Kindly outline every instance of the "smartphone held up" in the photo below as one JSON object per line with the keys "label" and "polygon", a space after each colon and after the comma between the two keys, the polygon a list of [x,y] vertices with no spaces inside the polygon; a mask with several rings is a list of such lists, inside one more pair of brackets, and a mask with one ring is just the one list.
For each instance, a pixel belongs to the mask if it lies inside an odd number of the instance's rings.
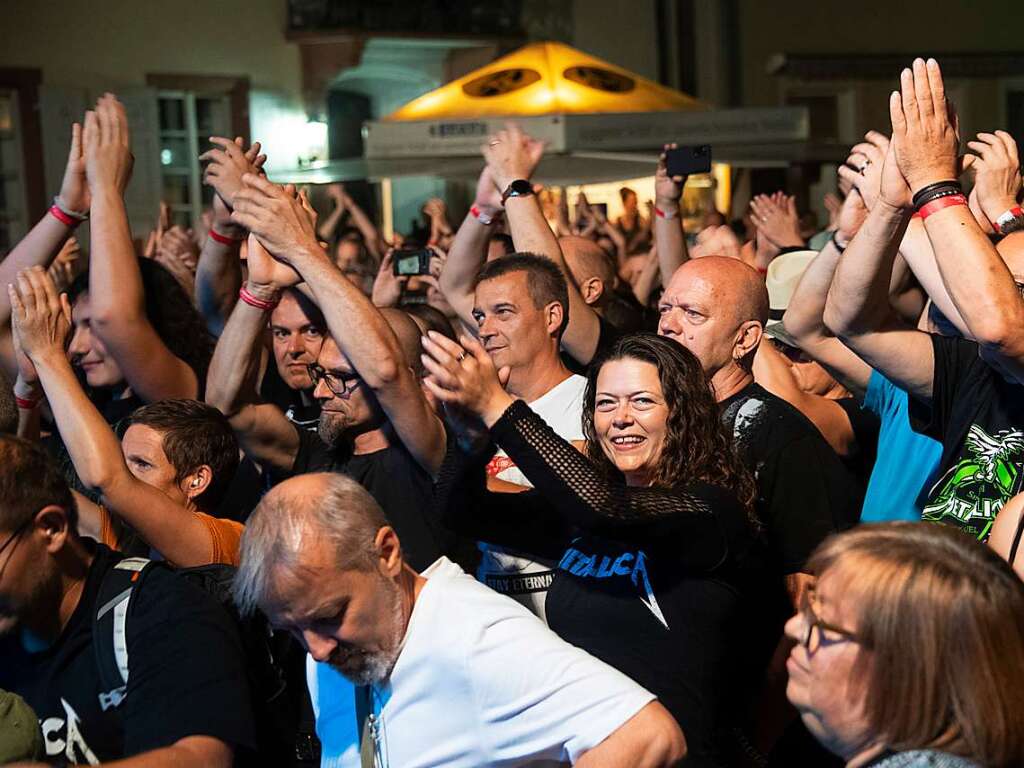
{"label": "smartphone held up", "polygon": [[669,149],[665,152],[666,170],[668,177],[680,176],[684,177],[696,174],[711,172],[712,154],[710,145],[697,145],[693,146],[681,146],[673,149]]}

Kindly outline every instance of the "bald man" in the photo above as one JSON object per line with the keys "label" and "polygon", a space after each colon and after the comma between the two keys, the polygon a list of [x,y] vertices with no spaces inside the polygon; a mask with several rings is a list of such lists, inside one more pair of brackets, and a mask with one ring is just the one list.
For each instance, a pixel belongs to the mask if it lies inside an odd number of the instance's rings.
{"label": "bald man", "polygon": [[[246,453],[265,467],[286,476],[321,471],[343,472],[358,481],[375,497],[401,536],[410,562],[417,568],[425,568],[450,548],[452,538],[433,524],[430,509],[432,478],[439,468],[447,446],[444,426],[426,398],[417,375],[420,331],[406,312],[379,309],[339,270],[312,235],[301,226],[301,210],[288,220],[276,215],[262,217],[262,198],[257,204],[253,223],[272,251],[282,242],[288,242],[287,257],[293,273],[258,262],[250,267],[248,294],[256,301],[239,300],[217,345],[208,376],[207,399],[227,414]],[[316,434],[295,428],[276,408],[243,391],[262,327],[281,290],[301,277],[300,289],[321,309],[328,331],[309,374],[314,385],[313,396],[321,405]],[[260,194],[290,207],[295,202],[281,190],[267,183]]]}
{"label": "bald man", "polygon": [[768,294],[762,277],[752,268],[736,259],[711,256],[685,262],[672,276],[660,302],[659,334],[673,339],[693,352],[701,361],[721,408],[721,414],[748,466],[754,471],[758,488],[756,512],[765,529],[770,569],[780,578],[764,585],[762,598],[752,602],[747,620],[757,652],[745,657],[736,679],[742,682],[733,710],[739,718],[735,724],[759,750],[768,754],[788,720],[797,720],[783,697],[787,678],[782,664],[789,651],[781,628],[812,580],[804,571],[808,556],[827,535],[854,524],[859,514],[857,483],[813,424],[800,412],[756,383],[751,369],[769,314]]}
{"label": "bald man", "polygon": [[604,251],[593,240],[573,235],[559,238],[559,243],[570,274],[586,304],[599,314],[603,314],[603,309],[609,298],[615,281],[615,271],[612,261]]}
{"label": "bald man", "polygon": [[855,482],[813,424],[789,404],[756,384],[751,368],[769,315],[768,293],[762,277],[753,268],[736,259],[712,256],[685,262],[673,275],[660,302],[659,334],[674,340],[691,350],[701,360],[725,419],[750,466],[755,470],[759,488],[758,512],[766,530],[775,566],[786,576],[802,573],[807,557],[826,535],[857,522]]}

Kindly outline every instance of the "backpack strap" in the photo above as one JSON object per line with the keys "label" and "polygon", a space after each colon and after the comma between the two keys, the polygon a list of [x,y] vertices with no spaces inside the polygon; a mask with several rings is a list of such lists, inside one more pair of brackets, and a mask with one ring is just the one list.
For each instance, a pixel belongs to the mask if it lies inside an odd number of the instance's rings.
{"label": "backpack strap", "polygon": [[96,612],[93,618],[92,637],[98,673],[103,690],[98,695],[100,706],[103,711],[118,707],[125,698],[129,673],[127,639],[127,619],[132,597],[147,567],[153,562],[144,558],[125,558],[114,565],[104,576],[97,595]]}

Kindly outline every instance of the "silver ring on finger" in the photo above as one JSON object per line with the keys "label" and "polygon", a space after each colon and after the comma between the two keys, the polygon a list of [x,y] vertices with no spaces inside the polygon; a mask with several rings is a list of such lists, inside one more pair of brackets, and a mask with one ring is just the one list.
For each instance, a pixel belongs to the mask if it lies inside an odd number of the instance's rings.
{"label": "silver ring on finger", "polygon": [[501,143],[501,141],[499,140],[493,140],[489,142],[489,146],[495,146]]}
{"label": "silver ring on finger", "polygon": [[461,364],[464,359],[468,356],[464,352],[457,356],[456,361]]}

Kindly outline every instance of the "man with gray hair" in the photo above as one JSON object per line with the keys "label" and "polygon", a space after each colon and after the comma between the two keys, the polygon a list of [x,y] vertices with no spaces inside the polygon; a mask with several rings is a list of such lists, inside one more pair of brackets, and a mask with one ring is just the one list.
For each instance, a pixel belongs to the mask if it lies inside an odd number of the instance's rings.
{"label": "man with gray hair", "polygon": [[234,588],[241,611],[262,610],[275,626],[290,630],[308,650],[307,676],[322,747],[322,765],[330,768],[447,766],[471,768],[524,765],[537,760],[573,761],[578,766],[672,766],[685,755],[685,742],[677,724],[655,697],[611,667],[561,640],[522,605],[483,586],[443,556],[419,575],[405,562],[398,537],[369,493],[353,480],[335,473],[312,473],[289,479],[268,493],[248,521],[241,545],[241,562]]}

